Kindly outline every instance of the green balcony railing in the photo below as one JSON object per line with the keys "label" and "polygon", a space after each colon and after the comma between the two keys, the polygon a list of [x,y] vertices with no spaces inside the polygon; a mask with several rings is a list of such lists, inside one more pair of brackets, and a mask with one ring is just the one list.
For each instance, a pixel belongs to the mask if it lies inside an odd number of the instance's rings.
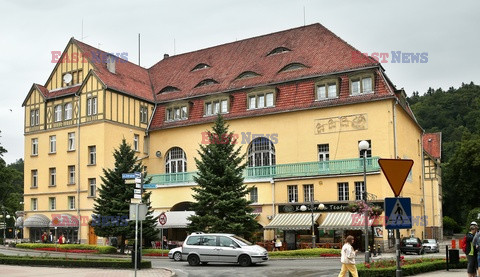
{"label": "green balcony railing", "polygon": [[[319,162],[305,162],[299,163],[281,164],[269,166],[251,167],[246,168],[243,175],[245,179],[279,178],[313,176],[320,176],[357,173],[363,173],[363,158],[357,158],[355,159],[335,160]],[[194,182],[193,177],[198,173],[194,172],[182,172],[178,173],[149,175],[152,179],[150,187],[154,184],[168,184]],[[379,157],[366,158],[366,171],[368,172],[379,171],[380,169],[378,162]]]}

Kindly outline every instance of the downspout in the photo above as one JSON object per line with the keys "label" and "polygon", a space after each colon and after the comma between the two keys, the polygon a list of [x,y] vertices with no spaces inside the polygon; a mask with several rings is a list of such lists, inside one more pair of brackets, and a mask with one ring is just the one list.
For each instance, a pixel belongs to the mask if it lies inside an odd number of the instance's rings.
{"label": "downspout", "polygon": [[393,105],[393,129],[394,147],[394,159],[398,158],[397,157],[397,140],[396,123],[396,107],[398,104],[398,100],[395,100],[395,103]]}
{"label": "downspout", "polygon": [[[423,140],[422,138],[424,133],[423,130],[419,140],[420,141],[419,145],[420,149],[419,149],[421,157],[421,162],[422,174],[420,180],[420,185],[422,186],[422,190],[423,198],[422,196],[423,207],[422,205],[424,217],[423,220],[423,232],[424,236],[425,236],[426,232],[427,219],[426,210],[425,183],[424,179],[425,173],[425,164],[423,150],[424,149],[423,144]],[[432,216],[434,219],[434,212],[432,209]],[[433,195],[433,191],[432,189],[432,193]],[[421,238],[423,239],[426,237]],[[433,228],[432,231],[433,233]]]}
{"label": "downspout", "polygon": [[78,232],[78,240],[81,244],[81,228],[83,220],[82,219],[80,212],[80,185],[81,181],[80,174],[81,169],[80,168],[80,137],[80,127],[81,105],[81,98],[80,94],[76,95],[78,99],[77,121],[77,141],[78,141],[76,149],[77,153],[77,206],[77,213],[79,221]]}
{"label": "downspout", "polygon": [[[272,214],[274,218],[276,214],[275,205],[275,182],[272,176],[272,180],[271,178],[270,182],[272,186]],[[274,230],[274,234],[273,239],[275,239],[275,228]]]}

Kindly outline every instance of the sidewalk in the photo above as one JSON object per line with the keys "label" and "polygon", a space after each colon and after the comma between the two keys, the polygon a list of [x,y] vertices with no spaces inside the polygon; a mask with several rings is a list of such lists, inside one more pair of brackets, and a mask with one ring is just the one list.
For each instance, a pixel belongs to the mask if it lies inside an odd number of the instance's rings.
{"label": "sidewalk", "polygon": [[[109,269],[87,268],[65,268],[43,267],[13,266],[9,265],[0,265],[1,276],[10,277],[43,276],[58,276],[81,277],[96,277],[100,276],[105,277],[127,277],[134,276],[134,270],[121,270]],[[137,271],[137,276],[166,277],[175,276],[170,270],[155,268],[157,269],[143,269]]]}

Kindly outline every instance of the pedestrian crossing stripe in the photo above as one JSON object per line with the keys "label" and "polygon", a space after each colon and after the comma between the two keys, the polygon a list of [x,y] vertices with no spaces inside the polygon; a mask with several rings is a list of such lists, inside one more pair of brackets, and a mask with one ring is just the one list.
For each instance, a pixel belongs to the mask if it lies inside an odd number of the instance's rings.
{"label": "pedestrian crossing stripe", "polygon": [[385,201],[386,213],[388,216],[385,223],[387,229],[405,229],[412,228],[411,213],[410,198],[386,198]]}

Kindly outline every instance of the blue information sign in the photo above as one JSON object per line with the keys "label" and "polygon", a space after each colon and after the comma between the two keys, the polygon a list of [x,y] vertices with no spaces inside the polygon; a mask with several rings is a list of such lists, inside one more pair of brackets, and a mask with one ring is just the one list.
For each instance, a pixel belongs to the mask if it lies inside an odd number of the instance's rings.
{"label": "blue information sign", "polygon": [[135,179],[136,177],[136,173],[122,173],[122,179]]}
{"label": "blue information sign", "polygon": [[411,198],[385,198],[385,213],[386,217],[385,222],[386,229],[408,229],[412,228],[411,209]]}

